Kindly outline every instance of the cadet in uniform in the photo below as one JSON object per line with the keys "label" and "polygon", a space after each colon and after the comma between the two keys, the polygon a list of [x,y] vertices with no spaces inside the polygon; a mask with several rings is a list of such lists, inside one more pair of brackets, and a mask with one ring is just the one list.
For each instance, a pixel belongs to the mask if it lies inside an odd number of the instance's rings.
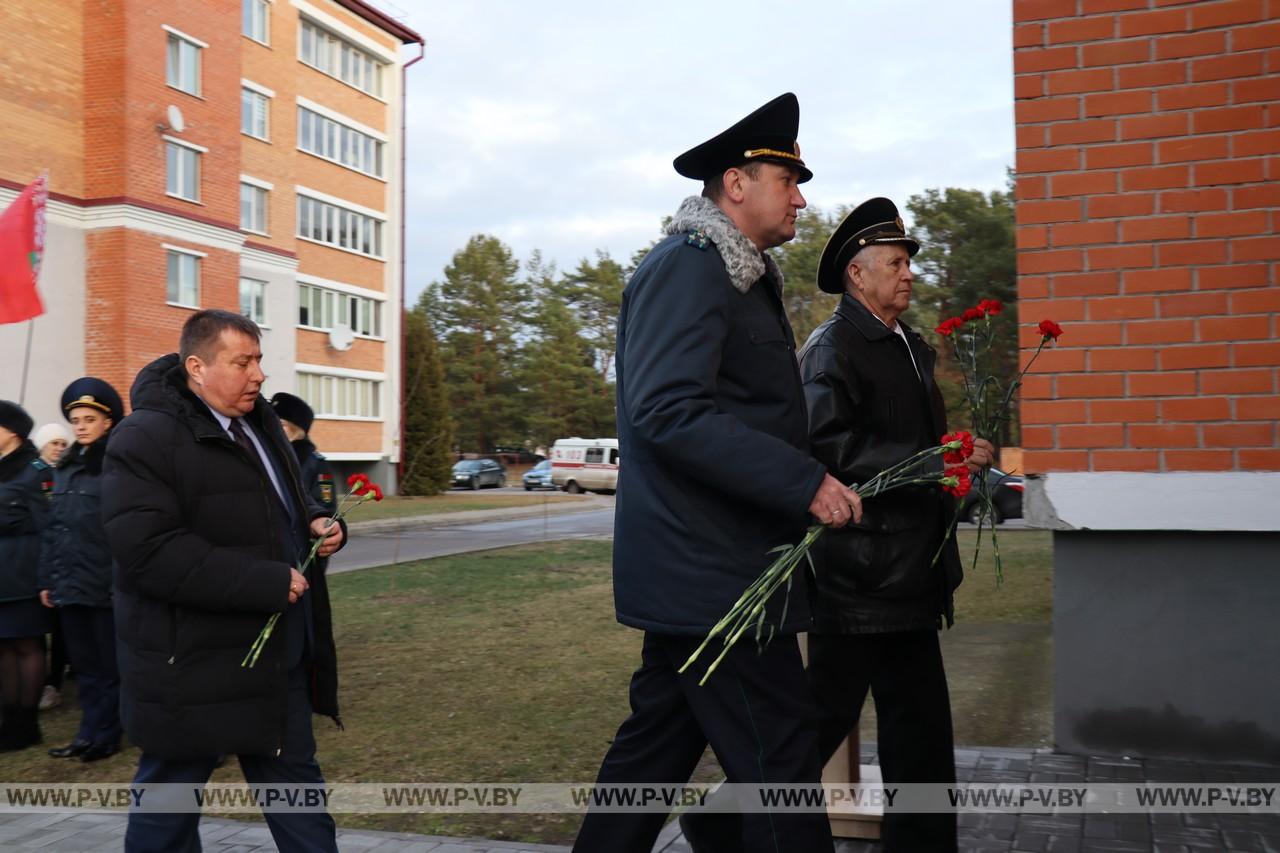
{"label": "cadet in uniform", "polygon": [[271,403],[280,419],[282,427],[298,459],[300,479],[304,489],[317,503],[331,514],[336,508],[334,474],[325,456],[319,453],[309,437],[309,432],[314,420],[314,412],[306,402],[297,396],[284,392],[279,392],[272,396]]}

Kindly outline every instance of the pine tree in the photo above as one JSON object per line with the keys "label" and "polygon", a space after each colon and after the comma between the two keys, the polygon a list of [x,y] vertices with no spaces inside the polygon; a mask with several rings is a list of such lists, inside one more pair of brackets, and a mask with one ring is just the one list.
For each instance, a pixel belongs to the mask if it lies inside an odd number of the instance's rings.
{"label": "pine tree", "polygon": [[486,452],[499,445],[518,443],[522,437],[520,425],[522,418],[517,382],[518,342],[528,305],[527,289],[516,280],[518,265],[509,248],[492,236],[474,235],[446,268],[444,281],[430,291],[439,308],[439,328],[445,329],[443,350],[446,358],[446,376],[458,447],[464,450]]}
{"label": "pine tree", "polygon": [[427,318],[425,301],[421,299],[416,307],[405,314],[405,365],[404,388],[405,414],[403,458],[404,468],[400,492],[409,495],[423,495],[437,493],[448,487],[452,462],[453,426],[449,415],[443,365],[435,337]]}

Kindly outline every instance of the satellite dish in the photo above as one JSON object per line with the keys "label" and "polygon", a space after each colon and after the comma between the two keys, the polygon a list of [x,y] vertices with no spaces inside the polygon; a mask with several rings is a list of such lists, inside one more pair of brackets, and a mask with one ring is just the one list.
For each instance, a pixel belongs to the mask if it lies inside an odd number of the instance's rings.
{"label": "satellite dish", "polygon": [[350,327],[342,324],[335,324],[329,333],[329,343],[335,350],[342,351],[346,351],[350,349],[354,340],[354,333]]}
{"label": "satellite dish", "polygon": [[178,106],[174,105],[169,105],[166,112],[167,121],[169,128],[175,132],[180,133],[185,130],[185,121],[182,113]]}

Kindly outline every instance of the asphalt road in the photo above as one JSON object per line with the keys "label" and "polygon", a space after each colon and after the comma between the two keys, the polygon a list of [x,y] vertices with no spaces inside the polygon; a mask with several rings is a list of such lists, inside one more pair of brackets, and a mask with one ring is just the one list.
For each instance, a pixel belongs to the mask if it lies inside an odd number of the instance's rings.
{"label": "asphalt road", "polygon": [[614,508],[611,503],[600,510],[443,526],[427,526],[408,523],[402,528],[355,532],[349,545],[331,559],[328,574],[473,551],[546,541],[612,536]]}
{"label": "asphalt road", "polygon": [[[508,546],[578,538],[611,537],[613,529],[613,503],[610,498],[607,505],[598,510],[440,526],[410,522],[399,528],[355,532],[349,545],[331,559],[328,572],[333,573]],[[1001,524],[1000,530],[1026,529],[1023,519],[1010,519]],[[961,522],[960,529],[972,529],[973,525]]]}

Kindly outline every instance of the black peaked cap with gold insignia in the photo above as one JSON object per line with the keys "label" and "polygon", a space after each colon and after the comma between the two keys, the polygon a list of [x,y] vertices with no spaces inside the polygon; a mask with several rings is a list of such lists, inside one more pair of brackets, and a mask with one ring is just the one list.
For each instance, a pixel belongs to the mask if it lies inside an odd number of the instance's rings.
{"label": "black peaked cap with gold insignia", "polygon": [[895,204],[887,198],[877,197],[865,201],[849,213],[835,230],[824,247],[818,266],[818,285],[824,292],[838,294],[845,292],[844,273],[849,262],[858,251],[868,245],[892,243],[903,244],[911,257],[919,251],[920,245],[906,234],[903,221]]}
{"label": "black peaked cap with gold insignia", "polygon": [[70,413],[74,408],[86,407],[94,409],[107,415],[113,420],[113,426],[120,423],[124,415],[122,400],[117,391],[107,382],[95,377],[83,377],[74,381],[64,390],[61,400],[61,407],[65,418],[70,421]]}
{"label": "black peaked cap with gold insignia", "polygon": [[728,169],[755,161],[773,162],[798,169],[800,183],[807,181],[813,176],[801,158],[797,139],[799,119],[799,103],[794,93],[786,93],[770,101],[724,131],[678,156],[673,163],[675,169],[681,176],[704,181],[714,178]]}

